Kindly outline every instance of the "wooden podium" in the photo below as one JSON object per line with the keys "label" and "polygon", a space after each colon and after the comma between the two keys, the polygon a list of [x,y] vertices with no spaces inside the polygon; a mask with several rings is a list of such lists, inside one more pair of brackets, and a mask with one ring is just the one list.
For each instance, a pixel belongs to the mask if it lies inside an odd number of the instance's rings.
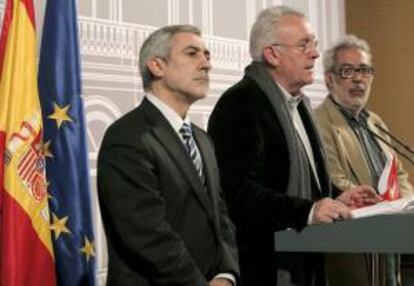
{"label": "wooden podium", "polygon": [[277,251],[300,252],[326,252],[367,253],[399,253],[410,254],[414,253],[414,214],[400,214],[396,215],[381,215],[365,218],[352,220],[340,221],[330,224],[311,226],[305,227],[302,231],[298,232],[291,230],[280,231],[275,233],[275,248]]}

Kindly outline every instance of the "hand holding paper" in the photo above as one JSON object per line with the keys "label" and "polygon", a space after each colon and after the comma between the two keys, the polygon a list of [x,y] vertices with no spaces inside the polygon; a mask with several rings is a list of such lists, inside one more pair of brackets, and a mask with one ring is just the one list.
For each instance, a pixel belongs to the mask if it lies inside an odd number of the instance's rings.
{"label": "hand holding paper", "polygon": [[374,205],[357,209],[351,211],[352,218],[360,218],[377,215],[386,214],[410,213],[414,213],[414,195],[411,196],[392,201],[384,201]]}
{"label": "hand holding paper", "polygon": [[354,209],[375,204],[383,200],[379,197],[375,191],[371,186],[365,185],[361,185],[345,191],[340,194],[336,199],[352,209]]}

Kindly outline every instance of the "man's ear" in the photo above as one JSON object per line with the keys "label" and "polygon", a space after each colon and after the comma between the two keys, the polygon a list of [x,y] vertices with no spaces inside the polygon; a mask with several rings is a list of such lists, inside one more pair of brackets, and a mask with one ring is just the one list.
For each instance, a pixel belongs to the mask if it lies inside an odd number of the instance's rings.
{"label": "man's ear", "polygon": [[147,67],[154,77],[162,77],[164,72],[165,62],[163,59],[155,57],[153,57],[148,60],[146,64],[147,66]]}
{"label": "man's ear", "polygon": [[276,49],[271,46],[267,46],[263,48],[263,52],[262,54],[265,61],[265,62],[274,67],[275,67],[279,66],[280,60],[280,55],[281,57],[279,50]]}
{"label": "man's ear", "polygon": [[324,73],[325,83],[327,87],[329,91],[330,90],[331,90],[333,86],[333,81],[335,80],[334,78],[334,74],[330,72],[326,72]]}

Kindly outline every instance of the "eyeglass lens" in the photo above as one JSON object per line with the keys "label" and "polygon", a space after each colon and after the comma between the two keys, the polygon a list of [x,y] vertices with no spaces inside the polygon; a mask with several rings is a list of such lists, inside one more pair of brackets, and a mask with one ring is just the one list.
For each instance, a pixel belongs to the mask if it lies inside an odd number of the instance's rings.
{"label": "eyeglass lens", "polygon": [[357,73],[364,77],[367,77],[372,75],[374,71],[373,67],[364,65],[358,67],[348,66],[343,66],[338,69],[339,75],[344,78],[350,78],[354,76]]}

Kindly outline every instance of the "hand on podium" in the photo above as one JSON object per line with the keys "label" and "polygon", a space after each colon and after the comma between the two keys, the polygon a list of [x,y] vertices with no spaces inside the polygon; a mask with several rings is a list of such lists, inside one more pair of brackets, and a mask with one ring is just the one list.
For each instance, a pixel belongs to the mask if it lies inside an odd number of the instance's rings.
{"label": "hand on podium", "polygon": [[360,185],[342,192],[336,199],[352,209],[363,207],[375,204],[383,200],[375,191],[371,186],[367,185]]}
{"label": "hand on podium", "polygon": [[336,220],[340,220],[352,218],[351,209],[354,209],[366,206],[375,204],[382,201],[381,197],[377,194],[373,188],[367,185],[362,185],[350,189],[341,193],[335,200],[329,198],[325,198],[320,200],[315,203],[312,211],[311,216],[310,224],[315,224],[330,223]]}
{"label": "hand on podium", "polygon": [[324,198],[314,203],[312,211],[310,224],[317,224],[330,223],[336,220],[339,220],[351,218],[350,209],[340,201],[334,200],[330,198]]}

